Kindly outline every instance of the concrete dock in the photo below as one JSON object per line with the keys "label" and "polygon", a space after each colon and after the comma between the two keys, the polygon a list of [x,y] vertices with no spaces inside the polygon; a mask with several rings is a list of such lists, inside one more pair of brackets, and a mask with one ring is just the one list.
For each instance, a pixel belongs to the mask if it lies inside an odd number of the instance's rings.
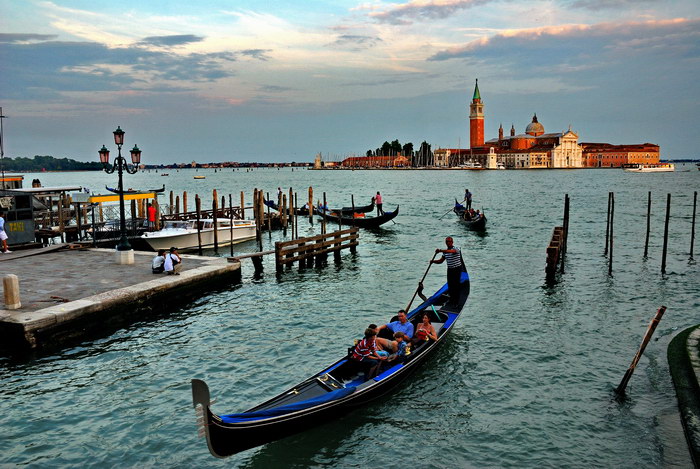
{"label": "concrete dock", "polygon": [[197,296],[207,289],[220,288],[240,281],[240,262],[228,262],[226,258],[183,255],[183,269],[180,275],[152,274],[151,263],[154,253],[135,251],[135,263],[130,265],[116,265],[114,249],[55,249],[41,254],[28,256],[23,251],[0,255],[0,268],[2,275],[13,274],[19,277],[21,308],[13,310],[7,309],[4,304],[0,306],[0,349],[6,354],[53,346],[117,328],[136,319],[142,319],[150,312],[166,312]]}

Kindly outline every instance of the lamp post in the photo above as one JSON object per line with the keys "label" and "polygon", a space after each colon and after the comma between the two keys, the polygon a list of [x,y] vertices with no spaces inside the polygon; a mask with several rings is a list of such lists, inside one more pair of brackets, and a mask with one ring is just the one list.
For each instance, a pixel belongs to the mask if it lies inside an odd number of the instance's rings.
{"label": "lamp post", "polygon": [[[121,154],[121,149],[124,142],[124,136],[125,132],[119,127],[114,131],[114,141],[118,148],[118,155],[113,164],[109,165],[109,150],[104,146],[98,151],[103,168],[106,173],[111,174],[118,171],[118,187],[120,206],[120,239],[116,249],[119,251],[131,251],[131,247],[128,241],[126,231],[125,208],[123,186],[123,172],[125,171],[130,174],[135,174],[138,170],[138,166],[140,163],[141,152],[136,145],[131,151],[132,166],[130,167],[126,160]],[[132,251],[131,262],[119,262],[122,263],[133,263],[133,253]]]}

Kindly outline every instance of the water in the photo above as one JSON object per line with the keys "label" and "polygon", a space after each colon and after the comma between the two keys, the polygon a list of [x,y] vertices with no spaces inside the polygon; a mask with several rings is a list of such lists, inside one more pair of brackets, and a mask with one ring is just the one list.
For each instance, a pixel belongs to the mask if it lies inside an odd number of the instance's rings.
{"label": "water", "polygon": [[[360,206],[380,189],[387,209],[402,205],[398,221],[377,232],[363,231],[357,255],[343,254],[343,264],[300,272],[295,268],[276,279],[272,258],[265,259],[265,277],[255,280],[249,260],[243,263],[243,282],[90,341],[20,361],[1,359],[0,463],[23,466],[131,467],[135,466],[366,467],[368,462],[391,467],[408,458],[428,467],[685,467],[691,465],[678,417],[676,399],[666,361],[667,344],[678,331],[700,322],[700,276],[697,264],[688,260],[693,191],[700,187],[700,171],[656,174],[630,174],[617,170],[541,171],[324,171],[259,169],[252,172],[170,171],[168,179],[152,172],[126,176],[125,187],[159,187],[200,194],[208,207],[213,187],[226,195],[244,190],[249,201],[253,187],[295,189],[301,196],[311,184],[318,198],[326,190],[330,205],[349,205],[351,192]],[[407,304],[436,247],[442,247],[444,235],[452,235],[462,250],[472,278],[472,292],[463,315],[433,361],[395,393],[339,420],[221,461],[210,456],[204,441],[196,436],[189,379],[204,378],[210,385],[217,413],[238,412],[274,395],[334,361],[370,322],[380,322]],[[554,226],[561,223],[564,193],[571,196],[570,236],[566,270],[557,287],[547,288],[544,281],[545,249]],[[451,214],[439,219],[467,187],[474,193],[475,207],[485,209],[490,223],[486,235],[466,232]],[[612,391],[624,374],[656,309],[663,304],[669,307],[631,380],[626,401],[617,402]],[[27,182],[38,176],[44,185],[79,183],[97,191],[117,178],[102,173],[26,174]],[[610,278],[603,251],[608,190],[616,192],[614,274]],[[667,274],[659,273],[667,191],[673,195]],[[654,192],[650,259],[642,260],[648,190]],[[432,292],[444,279],[444,265],[431,268],[425,289]],[[320,225],[301,221],[299,235],[317,234]],[[254,242],[236,246],[236,253],[255,250]],[[283,236],[280,231],[265,241],[266,249]],[[193,174],[207,175],[207,180],[192,180]]]}

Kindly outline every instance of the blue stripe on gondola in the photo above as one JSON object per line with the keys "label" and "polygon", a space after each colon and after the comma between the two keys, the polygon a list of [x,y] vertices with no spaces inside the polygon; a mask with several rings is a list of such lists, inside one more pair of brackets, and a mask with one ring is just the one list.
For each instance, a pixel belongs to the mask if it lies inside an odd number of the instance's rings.
{"label": "blue stripe on gondola", "polygon": [[382,380],[388,376],[394,373],[404,366],[403,364],[398,364],[388,369],[374,378],[374,380],[378,382]]}
{"label": "blue stripe on gondola", "polygon": [[321,372],[319,375],[323,375],[324,374],[329,373],[333,370],[345,363],[346,363],[347,360],[343,360]]}
{"label": "blue stripe on gondola", "polygon": [[237,423],[255,421],[278,416],[313,407],[331,401],[340,399],[354,392],[356,388],[345,388],[332,391],[320,396],[306,400],[270,409],[247,413],[229,414],[220,416],[221,420],[226,423]]}

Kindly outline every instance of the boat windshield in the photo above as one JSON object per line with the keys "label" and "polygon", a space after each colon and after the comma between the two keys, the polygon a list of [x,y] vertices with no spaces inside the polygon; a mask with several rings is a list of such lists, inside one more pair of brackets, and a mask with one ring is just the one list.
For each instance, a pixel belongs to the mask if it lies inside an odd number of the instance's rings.
{"label": "boat windshield", "polygon": [[164,226],[164,229],[187,229],[191,227],[191,223],[186,221],[167,221]]}

